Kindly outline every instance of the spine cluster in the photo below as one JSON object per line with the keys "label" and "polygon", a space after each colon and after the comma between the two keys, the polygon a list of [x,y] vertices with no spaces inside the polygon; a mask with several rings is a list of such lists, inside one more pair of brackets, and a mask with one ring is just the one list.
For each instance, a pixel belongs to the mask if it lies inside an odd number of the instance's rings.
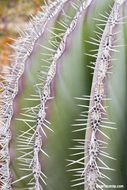
{"label": "spine cluster", "polygon": [[[90,135],[89,140],[86,144],[85,148],[87,156],[86,161],[86,167],[84,171],[85,182],[85,186],[87,190],[91,190],[95,189],[104,184],[102,180],[106,177],[108,178],[109,177],[103,175],[103,169],[111,170],[106,164],[102,162],[100,158],[102,156],[113,159],[113,158],[109,156],[103,151],[103,147],[106,142],[105,143],[105,139],[103,143],[102,139],[106,138],[111,139],[103,132],[103,128],[109,128],[113,129],[112,127],[106,126],[105,127],[104,123],[111,124],[110,122],[106,121],[106,108],[104,107],[106,98],[106,87],[107,75],[112,65],[112,52],[115,51],[114,47],[115,33],[117,30],[117,25],[119,24],[120,14],[120,10],[122,3],[121,1],[116,1],[113,8],[111,15],[109,16],[108,23],[103,34],[101,44],[99,49],[100,51],[95,64],[95,70],[93,82],[92,90],[90,98],[91,98],[89,114],[88,119],[88,125],[90,128]],[[102,163],[103,167],[98,166],[98,161]]]}
{"label": "spine cluster", "polygon": [[12,47],[15,51],[14,56],[12,56],[12,63],[10,68],[9,69],[8,73],[6,73],[6,78],[4,78],[5,82],[4,83],[4,88],[1,94],[1,101],[0,118],[1,122],[0,133],[0,164],[1,168],[0,173],[0,186],[1,190],[3,190],[12,189],[11,184],[12,178],[11,180],[10,165],[10,160],[9,145],[11,137],[11,133],[10,129],[11,121],[13,114],[13,102],[18,92],[18,90],[19,80],[24,72],[25,64],[29,58],[33,50],[35,44],[38,39],[42,36],[49,21],[61,10],[64,3],[68,1],[69,0],[63,0],[61,1],[57,0],[47,7],[43,7],[45,12],[41,11],[40,11],[37,16],[32,19],[28,24],[26,28],[22,33],[21,31],[21,36],[15,43]]}
{"label": "spine cluster", "polygon": [[[54,83],[58,65],[62,56],[66,53],[69,41],[74,32],[85,15],[87,10],[94,0],[55,0],[41,9],[44,10],[39,12],[37,16],[32,18],[24,31],[21,31],[21,36],[12,47],[15,51],[15,53],[12,57],[12,63],[8,70],[4,79],[4,85],[2,86],[3,90],[0,95],[1,100],[0,115],[0,190],[12,190],[14,184],[24,179],[29,178],[27,189],[43,190],[43,182],[46,186],[46,177],[42,170],[42,164],[41,153],[47,155],[43,149],[43,137],[46,136],[45,129],[46,128],[52,131],[49,126],[50,122],[47,120],[48,116],[48,106],[49,100],[53,99],[52,94],[52,84]],[[107,75],[112,67],[112,53],[117,51],[115,48],[115,42],[118,31],[118,26],[122,20],[121,15],[121,8],[125,1],[126,0],[116,0],[111,13],[108,17],[103,15],[103,19],[107,19],[106,25],[101,40],[98,53],[96,57],[96,63],[94,63],[94,72],[91,95],[81,99],[86,100],[90,100],[90,105],[85,107],[89,108],[88,115],[82,115],[84,119],[78,120],[86,123],[77,124],[74,126],[86,126],[86,136],[85,140],[77,139],[80,145],[76,146],[75,149],[83,150],[82,151],[72,155],[77,156],[83,154],[83,157],[77,160],[69,160],[72,164],[80,164],[84,167],[71,170],[77,172],[75,176],[81,177],[75,180],[74,180],[77,184],[72,186],[84,185],[84,190],[95,190],[99,188],[102,189],[101,185],[105,185],[102,179],[111,179],[103,173],[103,169],[112,170],[100,157],[104,157],[115,160],[104,150],[106,149],[108,144],[106,140],[111,138],[102,130],[105,129],[116,129],[113,127],[107,125],[115,124],[113,122],[109,122],[107,118],[107,111],[105,105],[108,99],[106,89],[108,81]],[[60,28],[52,28],[62,33],[60,35],[52,31],[50,32],[57,38],[53,41],[49,41],[50,46],[51,44],[56,48],[50,49],[49,47],[45,47],[54,53],[49,55],[53,58],[45,60],[51,65],[47,66],[48,70],[46,73],[42,71],[46,76],[44,79],[43,84],[40,84],[42,88],[39,89],[39,95],[35,95],[34,100],[40,101],[38,106],[27,108],[24,115],[28,119],[21,119],[29,128],[21,134],[19,138],[19,150],[22,155],[17,158],[20,162],[21,170],[26,171],[26,175],[17,180],[12,182],[12,178],[10,170],[10,153],[9,146],[11,138],[11,129],[10,131],[11,121],[15,110],[13,110],[15,98],[19,90],[19,82],[24,72],[25,67],[33,52],[36,45],[39,45],[37,42],[44,34],[51,23],[49,23],[61,19],[57,18],[59,14],[63,14],[62,16],[70,19],[68,25],[63,22],[59,23],[64,27],[65,31]],[[75,16],[72,17],[66,14],[64,9],[71,5],[76,11]],[[98,40],[96,40],[91,43],[96,44]],[[74,131],[80,131],[84,130],[82,128]],[[83,179],[83,183],[79,181]],[[59,37],[60,43],[57,40]],[[86,106],[82,105],[80,106],[84,107]],[[43,44],[40,45],[44,47]]]}
{"label": "spine cluster", "polygon": [[63,54],[66,48],[66,44],[68,40],[68,38],[75,29],[81,16],[86,8],[87,7],[85,2],[83,2],[80,7],[79,10],[76,15],[72,21],[70,25],[67,29],[62,40],[61,41],[59,46],[55,54],[52,62],[49,69],[43,90],[42,94],[41,103],[41,104],[38,115],[38,119],[36,129],[35,140],[34,151],[33,164],[34,162],[33,169],[35,172],[34,171],[35,185],[36,189],[39,189],[40,185],[39,183],[39,179],[41,175],[41,167],[39,161],[39,153],[41,152],[42,138],[41,134],[39,133],[42,131],[44,133],[43,127],[49,127],[45,124],[46,118],[46,106],[49,99],[52,99],[51,94],[51,84],[56,74],[57,65],[58,61]]}
{"label": "spine cluster", "polygon": [[[81,115],[82,119],[76,119],[77,123],[72,125],[78,127],[74,132],[78,132],[86,130],[86,135],[85,139],[73,139],[77,142],[80,143],[71,149],[80,151],[76,153],[70,155],[78,158],[79,159],[69,160],[69,166],[76,164],[82,167],[77,168],[69,169],[69,171],[75,172],[75,179],[71,180],[74,184],[71,186],[77,186],[84,185],[84,190],[89,190],[104,189],[105,185],[103,181],[107,180],[111,180],[109,176],[105,175],[104,170],[115,171],[111,168],[105,163],[102,158],[112,159],[113,160],[117,160],[112,157],[106,152],[108,143],[107,140],[108,138],[110,141],[110,138],[103,129],[111,129],[113,130],[117,128],[111,126],[114,122],[108,121],[107,115],[108,115],[106,107],[106,101],[110,99],[107,96],[108,74],[110,74],[114,59],[113,58],[113,52],[118,52],[116,48],[117,48],[117,37],[119,25],[123,19],[121,15],[121,9],[123,5],[124,1],[118,1],[116,0],[113,7],[110,16],[102,15],[103,19],[96,19],[103,23],[99,25],[98,29],[103,30],[99,27],[106,24],[103,34],[99,37],[100,41],[96,39],[92,42],[87,41],[94,45],[99,45],[99,50],[97,55],[89,55],[92,57],[96,57],[96,62],[91,64],[95,66],[90,66],[94,71],[91,93],[91,96],[84,96],[80,98],[75,98],[79,100],[90,101],[89,106],[83,104],[79,104],[79,106],[84,108],[88,108],[88,111],[83,111]],[[80,155],[84,155],[80,158],[79,157]],[[98,31],[96,35],[100,34]],[[107,21],[104,20],[107,19]]]}

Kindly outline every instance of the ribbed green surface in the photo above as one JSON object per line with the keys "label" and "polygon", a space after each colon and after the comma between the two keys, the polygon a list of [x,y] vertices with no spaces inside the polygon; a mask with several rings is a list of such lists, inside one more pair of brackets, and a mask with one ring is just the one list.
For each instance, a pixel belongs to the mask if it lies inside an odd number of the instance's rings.
{"label": "ribbed green surface", "polygon": [[[80,102],[73,97],[80,97],[83,95],[89,95],[90,93],[92,77],[91,72],[94,72],[86,66],[92,61],[96,60],[87,56],[83,53],[89,53],[89,50],[96,49],[97,47],[86,43],[91,37],[95,38],[94,30],[97,30],[95,26],[98,22],[92,19],[95,18],[100,18],[99,13],[103,14],[106,9],[109,13],[109,1],[104,1],[100,3],[100,1],[96,1],[96,7],[89,13],[87,18],[85,18],[83,25],[76,30],[71,38],[71,42],[68,47],[66,53],[59,62],[59,71],[57,72],[57,76],[54,82],[55,94],[56,95],[49,108],[51,114],[50,115],[51,127],[54,131],[54,133],[48,133],[48,137],[46,143],[46,148],[45,148],[50,156],[45,162],[44,167],[47,174],[47,190],[83,190],[83,187],[70,188],[71,183],[70,182],[73,177],[73,173],[67,172],[67,163],[66,159],[70,159],[69,154],[73,152],[69,148],[74,146],[73,138],[85,138],[85,132],[76,134],[71,131],[76,128],[71,126],[79,116],[79,115],[83,110],[76,105]],[[113,73],[109,77],[109,89],[108,87],[109,97],[113,98],[108,104],[108,115],[110,120],[116,123],[117,130],[105,130],[106,133],[111,139],[108,146],[108,153],[117,159],[116,161],[106,158],[105,161],[111,167],[116,169],[116,171],[105,172],[105,174],[112,178],[112,181],[105,181],[105,185],[124,185],[124,189],[126,189],[127,173],[127,153],[126,143],[127,145],[126,135],[127,131],[126,126],[126,118],[127,108],[126,100],[127,90],[126,86],[127,68],[127,57],[126,55],[127,47],[119,47],[118,49],[121,53],[115,53],[113,57],[119,60],[113,62]],[[29,107],[37,104],[37,102],[24,100],[24,98],[28,98],[32,94],[36,94],[34,85],[39,82],[38,76],[41,66],[45,64],[41,59],[44,57],[40,54],[44,49],[40,47],[32,58],[32,64],[31,69],[27,68],[25,81],[26,85],[21,98],[20,105],[21,109],[25,107]],[[124,45],[127,44],[127,23],[121,28],[122,32],[118,36],[120,45]],[[19,130],[25,131],[26,127],[23,123],[15,120],[14,127],[18,136]],[[18,170],[18,166],[14,162],[13,167],[17,177],[24,174]],[[19,186],[16,187],[16,190],[20,190],[25,186],[25,182],[21,182]],[[48,39],[46,39],[46,44],[48,44]],[[88,105],[88,101],[84,104]],[[20,115],[18,118],[22,118]]]}

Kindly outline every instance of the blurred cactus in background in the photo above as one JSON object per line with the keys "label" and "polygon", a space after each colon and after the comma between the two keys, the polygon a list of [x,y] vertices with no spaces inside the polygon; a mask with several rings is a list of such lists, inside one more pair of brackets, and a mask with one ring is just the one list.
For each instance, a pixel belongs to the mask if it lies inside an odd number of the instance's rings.
{"label": "blurred cactus in background", "polygon": [[127,131],[126,126],[126,96],[127,92],[126,87],[126,46],[127,38],[126,34],[127,0],[55,0],[53,1],[46,1],[37,14],[31,17],[25,28],[21,27],[20,32],[20,37],[10,44],[12,51],[10,57],[10,64],[2,69],[0,75],[0,150],[0,190],[12,189],[19,190],[27,189],[32,190],[73,190],[120,189],[127,189],[127,170],[126,135]]}

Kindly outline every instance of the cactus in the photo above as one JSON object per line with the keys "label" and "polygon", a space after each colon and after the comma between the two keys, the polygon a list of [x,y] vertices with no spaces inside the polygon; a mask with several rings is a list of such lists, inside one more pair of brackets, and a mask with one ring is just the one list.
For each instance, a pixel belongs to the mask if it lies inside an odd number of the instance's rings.
{"label": "cactus", "polygon": [[15,189],[58,190],[82,189],[87,190],[121,188],[126,189],[126,166],[126,157],[125,148],[126,141],[122,137],[126,134],[125,119],[126,107],[125,103],[126,91],[126,85],[125,81],[126,75],[126,10],[127,4],[126,0],[115,0],[99,2],[98,0],[57,0],[46,3],[36,16],[31,18],[25,29],[20,32],[20,38],[11,46],[14,52],[11,58],[11,64],[1,76],[3,82],[0,96],[1,104],[0,117],[1,115],[0,142],[1,149],[0,176],[0,190]]}

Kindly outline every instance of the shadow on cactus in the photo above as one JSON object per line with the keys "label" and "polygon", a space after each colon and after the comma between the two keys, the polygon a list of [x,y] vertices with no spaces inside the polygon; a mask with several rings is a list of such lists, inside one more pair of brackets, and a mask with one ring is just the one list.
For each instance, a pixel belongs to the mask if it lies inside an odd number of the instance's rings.
{"label": "shadow on cactus", "polygon": [[57,0],[44,5],[38,15],[31,19],[24,30],[22,31],[21,36],[12,47],[15,51],[11,58],[12,62],[7,74],[3,76],[4,82],[4,89],[1,93],[1,151],[1,174],[0,186],[2,190],[12,189],[21,190],[25,189],[34,190],[32,189],[40,190],[44,189],[51,190],[68,190],[73,189],[77,190],[82,189],[86,190],[107,189],[126,189],[126,160],[127,156],[126,151],[126,92],[126,42],[127,38],[126,33],[126,20],[127,14],[126,10],[127,4],[126,0],[105,1],[101,2],[97,0]]}

